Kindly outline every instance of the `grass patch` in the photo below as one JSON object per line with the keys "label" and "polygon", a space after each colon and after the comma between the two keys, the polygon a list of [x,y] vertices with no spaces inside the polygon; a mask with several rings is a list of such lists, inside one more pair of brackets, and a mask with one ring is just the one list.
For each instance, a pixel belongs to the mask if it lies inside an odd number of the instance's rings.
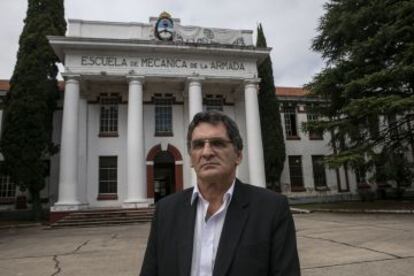
{"label": "grass patch", "polygon": [[41,220],[37,221],[33,220],[32,211],[33,210],[27,209],[23,210],[4,210],[0,211],[0,226],[11,225],[9,226],[16,225],[22,225],[27,224],[40,223],[44,224],[48,222],[49,216],[49,209],[43,209],[43,216]]}
{"label": "grass patch", "polygon": [[338,209],[361,210],[414,210],[414,201],[410,200],[403,200],[399,201],[395,200],[376,200],[374,201],[354,201],[344,202],[326,203],[304,204],[300,204],[292,206],[293,207],[305,209],[309,210],[322,209]]}

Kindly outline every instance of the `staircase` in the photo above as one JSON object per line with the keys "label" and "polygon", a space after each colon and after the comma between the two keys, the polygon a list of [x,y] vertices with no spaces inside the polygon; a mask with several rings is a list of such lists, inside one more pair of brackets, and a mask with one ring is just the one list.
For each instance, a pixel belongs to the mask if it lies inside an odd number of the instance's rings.
{"label": "staircase", "polygon": [[152,219],[155,207],[147,207],[149,208],[129,209],[99,209],[79,211],[73,212],[61,219],[50,225],[51,228],[74,227],[72,226],[80,227],[96,226],[105,225],[121,224],[130,223],[141,223],[150,222]]}

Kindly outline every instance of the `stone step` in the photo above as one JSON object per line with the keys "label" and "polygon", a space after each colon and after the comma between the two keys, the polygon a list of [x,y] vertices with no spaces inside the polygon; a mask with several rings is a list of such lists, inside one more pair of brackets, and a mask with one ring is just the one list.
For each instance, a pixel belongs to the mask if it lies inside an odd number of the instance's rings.
{"label": "stone step", "polygon": [[148,216],[146,215],[152,216],[153,214],[153,212],[131,212],[123,213],[119,212],[121,213],[101,213],[87,214],[83,214],[75,213],[77,214],[72,214],[62,219],[73,218],[81,218],[100,217],[117,217],[136,216]]}
{"label": "stone step", "polygon": [[107,220],[109,221],[99,221],[79,222],[68,222],[56,223],[52,225],[50,225],[51,228],[55,228],[76,227],[91,227],[95,226],[114,225],[124,224],[137,223],[147,223],[151,221],[152,220],[139,220],[119,221],[113,221]]}
{"label": "stone step", "polygon": [[100,212],[125,212],[138,211],[151,210],[155,210],[155,207],[153,206],[149,206],[151,207],[133,208],[100,208],[82,209],[75,212],[79,213],[83,213]]}
{"label": "stone step", "polygon": [[125,216],[109,217],[105,217],[99,216],[83,218],[85,217],[75,217],[65,218],[61,220],[57,221],[59,222],[76,221],[96,221],[115,220],[126,220],[143,219],[147,219],[151,220],[152,219],[152,215],[143,215],[139,216]]}
{"label": "stone step", "polygon": [[71,213],[58,221],[57,221],[49,226],[52,228],[76,226],[89,226],[111,224],[131,223],[138,222],[151,222],[155,208],[151,207],[150,208],[130,209],[102,209],[86,210],[78,211]]}
{"label": "stone step", "polygon": [[78,211],[71,213],[71,215],[78,214],[92,215],[97,214],[110,214],[129,213],[149,213],[147,212],[153,213],[155,209],[156,208],[141,208],[137,209],[98,209],[84,210]]}

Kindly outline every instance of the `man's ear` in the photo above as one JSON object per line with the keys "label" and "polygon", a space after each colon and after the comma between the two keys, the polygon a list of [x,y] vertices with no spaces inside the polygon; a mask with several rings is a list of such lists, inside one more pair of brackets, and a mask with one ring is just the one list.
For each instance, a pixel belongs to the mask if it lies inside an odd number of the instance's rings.
{"label": "man's ear", "polygon": [[237,157],[235,161],[236,165],[239,165],[241,163],[243,156],[242,151],[238,151],[237,153]]}

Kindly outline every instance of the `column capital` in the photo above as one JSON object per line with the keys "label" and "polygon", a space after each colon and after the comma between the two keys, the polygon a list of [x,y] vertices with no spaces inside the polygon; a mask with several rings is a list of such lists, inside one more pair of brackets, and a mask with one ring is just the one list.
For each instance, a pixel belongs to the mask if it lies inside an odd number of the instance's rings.
{"label": "column capital", "polygon": [[142,84],[144,83],[145,79],[145,77],[144,76],[136,75],[127,75],[126,78],[129,84],[130,83],[134,81],[137,81],[141,83]]}
{"label": "column capital", "polygon": [[259,78],[247,78],[243,80],[244,84],[247,85],[255,85],[259,84],[261,79]]}
{"label": "column capital", "polygon": [[80,80],[80,76],[79,74],[69,73],[61,73],[61,74],[65,81],[74,80],[78,81]]}
{"label": "column capital", "polygon": [[192,77],[188,77],[187,80],[187,84],[196,83],[197,83],[201,84],[205,79],[204,77],[194,76],[190,76]]}

